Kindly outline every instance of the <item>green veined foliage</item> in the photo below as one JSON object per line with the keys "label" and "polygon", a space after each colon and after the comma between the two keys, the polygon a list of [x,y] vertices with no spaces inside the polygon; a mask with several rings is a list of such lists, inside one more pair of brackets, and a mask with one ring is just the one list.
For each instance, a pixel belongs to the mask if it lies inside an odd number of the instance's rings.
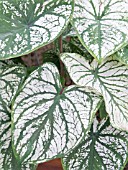
{"label": "green veined foliage", "polygon": [[100,124],[95,118],[95,120],[90,131],[83,141],[63,159],[63,165],[65,170],[122,170],[125,166],[127,160],[128,154],[128,133],[120,131],[114,128],[109,124],[109,120],[103,120]]}
{"label": "green veined foliage", "polygon": [[102,62],[103,58],[105,58],[110,55],[114,53],[121,48],[127,45],[128,41],[128,14],[127,16],[128,10],[128,1],[126,0],[105,0],[101,1],[97,0],[76,0],[75,10],[73,14],[73,18],[72,23],[76,30],[80,40],[82,43],[88,50],[98,61],[100,63]]}
{"label": "green veined foliage", "polygon": [[63,31],[69,22],[71,14],[72,14],[74,1],[72,0],[53,0],[55,1],[50,0],[46,1],[40,0],[16,0],[18,1],[12,0],[5,0],[0,2],[0,48],[0,59],[14,58],[15,57],[30,53],[32,51],[51,42],[59,36]]}
{"label": "green veined foliage", "polygon": [[[14,121],[13,130],[13,143],[15,150],[16,154],[20,157],[21,161],[26,162],[34,162],[38,163],[47,161],[47,160],[62,156],[74,147],[80,142],[83,137],[85,132],[89,129],[96,111],[97,111],[102,100],[102,98],[91,89],[78,87],[74,85],[63,89],[60,81],[60,77],[57,68],[54,64],[50,63],[46,63],[33,72],[25,82],[18,96],[17,96],[13,106],[13,123]],[[83,128],[86,130],[83,132]]]}
{"label": "green veined foliage", "polygon": [[114,55],[116,59],[120,61],[122,63],[128,66],[128,46],[125,47],[115,53],[115,55]]}
{"label": "green veined foliage", "polygon": [[26,75],[26,69],[22,66],[11,65],[3,64],[2,62],[0,69],[0,94],[3,100],[4,100],[8,107],[11,105],[11,102],[14,97],[15,96],[21,82],[22,82]]}
{"label": "green veined foliage", "polygon": [[20,162],[20,160],[16,159],[13,153],[11,142],[11,107],[12,101],[16,94],[20,85],[23,81],[26,74],[26,71],[24,67],[20,66],[8,66],[5,64],[1,64],[0,62],[1,67],[0,68],[0,170],[34,170],[36,166],[27,164],[28,165],[22,165]]}
{"label": "green veined foliage", "polygon": [[95,59],[91,64],[81,56],[77,54],[71,53],[65,53],[63,54],[62,54],[61,58],[65,65],[67,69],[72,80],[77,84],[81,86],[89,86],[95,89],[102,94],[104,99],[105,103],[106,110],[110,117],[111,124],[116,128],[121,129],[119,130],[124,130],[128,131],[128,125],[127,127],[128,119],[128,68],[124,65],[122,64],[118,61],[113,58],[113,56],[109,57],[104,60],[102,64],[98,64]]}

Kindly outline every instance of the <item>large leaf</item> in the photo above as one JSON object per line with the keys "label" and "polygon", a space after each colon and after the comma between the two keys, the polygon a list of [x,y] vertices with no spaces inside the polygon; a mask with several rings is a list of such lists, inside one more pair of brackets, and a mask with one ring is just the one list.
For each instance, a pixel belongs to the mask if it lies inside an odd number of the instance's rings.
{"label": "large leaf", "polygon": [[88,61],[87,61],[81,56],[77,54],[64,53],[61,58],[65,65],[73,81],[77,84],[81,86],[89,86],[95,89],[103,95],[105,103],[107,113],[109,114],[110,118],[110,120],[113,126],[119,129],[126,130],[128,131],[128,125],[127,127],[128,121],[128,69],[127,67],[116,60],[114,60],[112,56],[105,59],[103,63],[100,65],[94,60],[90,65]]}
{"label": "large leaf", "polygon": [[96,0],[76,0],[76,4],[72,23],[75,28],[82,43],[96,59],[101,63],[102,59],[112,54],[121,48],[125,46],[128,42],[128,4],[127,0],[102,0],[104,1]]}
{"label": "large leaf", "polygon": [[5,0],[0,2],[0,48],[0,59],[4,59],[16,57],[22,55],[29,53],[34,50],[49,43],[59,36],[68,24],[73,8],[73,0],[53,0],[55,1],[50,0],[46,1],[47,0],[25,0],[27,1],[21,0]]}
{"label": "large leaf", "polygon": [[109,124],[109,120],[105,121],[105,120],[98,124],[97,120],[95,120],[90,132],[89,133],[82,142],[81,144],[80,144],[71,152],[63,159],[64,164],[64,168],[67,170],[123,170],[124,166],[125,166],[128,155],[128,133],[120,131],[114,128],[110,125]]}
{"label": "large leaf", "polygon": [[51,63],[46,63],[41,67],[34,71],[26,81],[14,103],[13,109],[14,115],[13,119],[14,123],[13,132],[13,144],[15,148],[15,151],[19,156],[23,162],[41,162],[46,161],[53,158],[62,156],[79,143],[84,135],[83,128],[87,131],[88,130],[93,119],[94,115],[100,104],[102,99],[99,94],[95,94],[92,90],[78,87],[76,86],[71,86],[65,89],[63,89],[60,83],[60,78],[59,73],[55,65]]}
{"label": "large leaf", "polygon": [[13,152],[11,142],[11,109],[10,109],[12,101],[15,96],[17,91],[20,86],[20,85],[24,79],[25,75],[25,68],[21,66],[8,66],[5,64],[2,65],[0,62],[1,66],[0,71],[0,170],[30,170],[28,169],[32,170],[35,169],[33,165],[28,165],[30,164],[25,165],[21,165],[20,160],[17,160],[14,155]]}

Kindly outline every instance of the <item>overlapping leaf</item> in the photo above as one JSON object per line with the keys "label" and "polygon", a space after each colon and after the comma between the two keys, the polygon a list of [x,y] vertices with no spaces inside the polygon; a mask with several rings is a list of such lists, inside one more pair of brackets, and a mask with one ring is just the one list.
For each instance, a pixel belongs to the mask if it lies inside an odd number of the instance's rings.
{"label": "overlapping leaf", "polygon": [[0,94],[3,100],[7,105],[9,107],[13,98],[15,95],[19,87],[20,82],[21,82],[26,75],[26,71],[24,67],[20,66],[8,66],[5,64],[1,66],[0,71]]}
{"label": "overlapping leaf", "polygon": [[128,133],[124,132],[122,132],[114,128],[110,125],[108,119],[107,121],[103,120],[102,123],[97,124],[99,123],[95,120],[92,127],[90,132],[89,133],[82,142],[81,144],[80,144],[71,152],[63,159],[64,164],[64,168],[67,170],[122,170],[125,166],[128,155]]}
{"label": "overlapping leaf", "polygon": [[21,165],[19,160],[15,158],[12,148],[11,143],[11,104],[14,97],[15,96],[18,89],[26,74],[25,73],[25,68],[24,68],[21,66],[8,66],[5,64],[1,64],[0,73],[0,170],[13,170],[15,169],[20,170],[24,169],[29,170],[29,169],[33,170],[34,166],[33,167],[30,165]]}
{"label": "overlapping leaf", "polygon": [[127,127],[128,121],[128,69],[127,67],[111,57],[106,58],[106,60],[100,65],[99,66],[95,59],[90,65],[88,61],[87,61],[81,56],[77,54],[64,53],[61,57],[62,60],[66,66],[67,69],[73,81],[77,84],[83,86],[89,86],[95,89],[103,95],[105,103],[107,113],[109,114],[111,123],[114,127],[123,130],[127,130],[128,132],[128,125]]}
{"label": "overlapping leaf", "polygon": [[2,101],[1,97],[0,99],[0,140],[0,170],[36,170],[36,166],[34,165],[25,164],[21,164],[19,159],[16,159],[13,152],[11,142],[11,114],[8,109],[6,104],[3,102]]}
{"label": "overlapping leaf", "polygon": [[78,38],[79,37],[74,36],[76,37],[70,37],[70,41],[68,42],[64,40],[63,43],[63,52],[70,53],[77,53],[81,55],[86,59],[90,61],[92,61],[94,59],[92,55],[90,55],[90,54],[86,49],[80,42]]}
{"label": "overlapping leaf", "polygon": [[41,67],[34,71],[26,81],[15,101],[13,106],[14,114],[13,120],[14,124],[13,144],[17,153],[20,157],[22,161],[27,162],[42,162],[52,158],[59,157],[66,153],[73,147],[80,142],[84,134],[83,129],[84,127],[85,131],[89,128],[94,116],[94,115],[100,104],[102,99],[98,94],[96,94],[90,89],[81,88],[76,86],[71,86],[65,89],[63,89],[60,83],[60,78],[59,73],[55,65],[51,63],[46,63]]}
{"label": "overlapping leaf", "polygon": [[73,8],[73,0],[53,0],[55,1],[50,0],[46,1],[47,0],[16,0],[18,1],[12,0],[6,0],[0,2],[0,48],[0,59],[4,59],[11,58],[29,53],[34,50],[49,43],[59,36],[67,25],[69,21]]}
{"label": "overlapping leaf", "polygon": [[16,66],[9,67],[5,65],[4,66],[0,68],[0,140],[0,146],[4,147],[4,144],[6,149],[7,145],[6,147],[6,141],[8,146],[10,142],[9,142],[11,134],[11,107],[12,101],[14,97],[15,96],[20,84],[22,81],[25,75],[25,70],[23,67],[19,66],[20,67]]}
{"label": "overlapping leaf", "polygon": [[104,1],[96,0],[76,0],[75,10],[73,15],[73,19],[72,23],[76,30],[80,39],[83,44],[96,59],[101,63],[102,59],[114,53],[121,48],[125,46],[128,42],[128,4],[127,0],[102,0]]}

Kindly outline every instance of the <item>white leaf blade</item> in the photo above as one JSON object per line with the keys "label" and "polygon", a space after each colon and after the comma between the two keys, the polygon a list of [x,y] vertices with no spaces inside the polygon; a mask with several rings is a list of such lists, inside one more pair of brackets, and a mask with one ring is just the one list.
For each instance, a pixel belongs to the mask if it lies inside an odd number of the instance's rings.
{"label": "white leaf blade", "polygon": [[[0,97],[0,140],[1,138],[0,143],[0,169],[4,170],[5,165],[6,167],[6,162],[7,163],[7,168],[8,167],[12,167],[11,166],[11,162],[8,161],[8,163],[6,161],[6,158],[7,160],[9,156],[10,158],[10,154],[7,153],[9,149],[9,147],[11,140],[11,125],[10,114],[7,109],[5,104],[5,106],[4,107],[4,103]],[[9,163],[10,163],[10,165],[8,165]]]}
{"label": "white leaf blade", "polygon": [[53,41],[62,34],[63,30],[65,29],[68,24],[73,11],[73,7],[74,1],[72,0],[54,0],[54,2],[50,0],[46,2],[40,0],[38,1],[29,0],[23,1],[24,0],[20,1],[13,2],[15,1],[5,0],[7,1],[2,1],[0,4],[0,20],[1,24],[0,29],[0,47],[1,45],[0,54],[0,58],[3,59],[12,58],[23,55],[27,54],[43,46],[52,42]]}
{"label": "white leaf blade", "polygon": [[12,101],[15,96],[17,91],[24,79],[26,74],[26,71],[24,67],[20,66],[9,66],[5,65],[0,68],[0,127],[1,125],[0,131],[0,135],[1,139],[0,144],[1,145],[6,147],[6,142],[4,141],[8,140],[6,141],[10,140],[11,130],[11,111],[10,106],[11,108]]}
{"label": "white leaf blade", "polygon": [[128,11],[128,5],[127,0],[118,1],[114,0],[99,2],[101,1],[95,0],[90,1],[88,0],[76,0],[75,10],[73,14],[73,18],[72,23],[76,30],[80,40],[82,43],[95,58],[101,63],[102,60],[108,56],[112,55],[114,53],[120,49],[127,45],[128,41],[128,22],[127,24],[128,19],[127,15]]}
{"label": "white leaf blade", "polygon": [[128,69],[127,67],[116,60],[112,56],[107,58],[104,61],[100,66],[95,60],[89,65],[88,61],[87,61],[81,56],[76,54],[72,54],[66,53],[61,56],[61,58],[65,65],[70,75],[70,76],[75,83],[81,86],[89,86],[95,89],[100,93],[103,95],[105,102],[106,110],[110,117],[110,120],[113,126],[119,129],[128,131],[128,125],[127,127],[128,117]]}
{"label": "white leaf blade", "polygon": [[25,170],[23,169],[30,170],[35,170],[35,166],[31,165],[21,165],[19,160],[15,158],[12,148],[11,141],[11,111],[10,107],[13,99],[15,96],[18,89],[20,85],[23,81],[26,74],[26,71],[24,67],[20,66],[8,66],[5,64],[6,65],[1,65],[0,72],[0,95],[0,169],[3,170],[12,170],[16,169]]}
{"label": "white leaf blade", "polygon": [[82,129],[85,128],[86,132],[91,124],[94,116],[102,100],[99,94],[95,94],[92,90],[78,87],[74,86],[69,87],[61,93],[62,89],[60,82],[60,78],[59,73],[55,65],[51,63],[46,63],[41,67],[33,72],[30,76],[26,81],[23,87],[21,93],[20,92],[16,99],[13,107],[14,111],[14,118],[13,116],[14,123],[13,144],[17,153],[20,157],[22,161],[27,162],[35,162],[39,163],[56,157],[68,152],[73,147],[78,143],[79,143],[84,134]]}
{"label": "white leaf blade", "polygon": [[4,101],[5,102],[6,102],[9,107],[10,105],[12,100],[16,94],[17,91],[20,85],[24,79],[26,74],[26,70],[25,67],[21,66],[9,66],[5,65],[0,68],[0,94],[2,98]]}
{"label": "white leaf blade", "polygon": [[96,169],[107,170],[109,169],[114,170],[121,170],[123,169],[125,165],[127,160],[128,140],[128,133],[124,132],[122,132],[114,128],[110,125],[109,126],[109,121],[104,120],[100,123],[98,124],[97,120],[95,120],[91,129],[91,130],[88,135],[86,135],[82,142],[73,151],[66,155],[63,161],[64,168],[67,170],[93,170],[91,169],[98,170]]}

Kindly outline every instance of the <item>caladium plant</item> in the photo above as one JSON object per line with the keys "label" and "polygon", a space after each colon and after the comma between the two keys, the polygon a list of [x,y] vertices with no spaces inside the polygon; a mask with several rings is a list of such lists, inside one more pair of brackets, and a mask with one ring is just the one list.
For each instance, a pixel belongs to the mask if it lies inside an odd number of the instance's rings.
{"label": "caladium plant", "polygon": [[[128,4],[127,0],[28,0],[5,0],[0,2],[0,61],[0,79],[0,170],[36,170],[38,163],[61,157],[64,170],[123,170],[128,160]],[[30,70],[20,63],[16,64],[14,60],[9,60],[18,57],[23,56],[32,52],[39,48],[51,43],[52,41],[54,49],[45,52],[43,56],[47,62],[42,65]]]}

